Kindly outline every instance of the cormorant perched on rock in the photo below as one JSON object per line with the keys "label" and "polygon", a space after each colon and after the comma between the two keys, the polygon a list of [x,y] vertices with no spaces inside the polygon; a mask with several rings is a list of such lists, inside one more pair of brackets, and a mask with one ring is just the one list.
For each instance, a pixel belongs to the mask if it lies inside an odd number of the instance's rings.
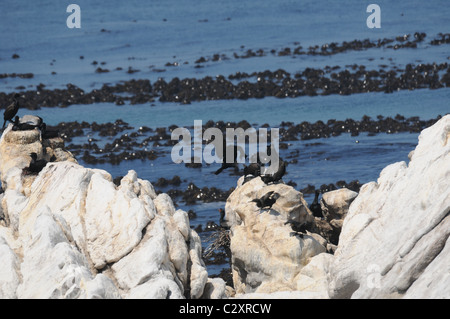
{"label": "cormorant perched on rock", "polygon": [[37,154],[33,152],[33,153],[30,154],[31,159],[32,159],[28,167],[23,169],[25,170],[24,171],[29,174],[37,174],[46,166],[47,162],[46,160],[40,159],[42,160],[37,160]]}
{"label": "cormorant perched on rock", "polygon": [[275,191],[271,191],[267,193],[264,196],[258,199],[253,199],[252,202],[255,202],[258,207],[262,209],[267,208],[271,209],[273,207],[272,206],[280,196],[279,194],[274,192]]}
{"label": "cormorant perched on rock", "polygon": [[244,179],[243,184],[244,184],[252,179],[261,175],[261,164],[259,163],[251,163],[250,165],[246,166],[244,164]]}
{"label": "cormorant perched on rock", "polygon": [[322,218],[323,216],[321,205],[320,205],[318,200],[320,192],[320,190],[316,190],[315,193],[315,197],[309,208],[315,217],[319,217]]}
{"label": "cormorant perched on rock", "polygon": [[19,104],[18,99],[20,96],[20,95],[16,93],[13,98],[13,103],[6,107],[4,113],[4,121],[3,128],[4,130],[7,121],[13,122],[12,121],[12,120],[17,113],[19,109]]}
{"label": "cormorant perched on rock", "polygon": [[218,209],[220,216],[220,224],[222,224],[224,220],[225,214],[225,213],[224,209],[220,208],[219,207],[219,211]]}
{"label": "cormorant perched on rock", "polygon": [[14,131],[19,131],[32,130],[37,126],[26,123],[20,123],[20,121],[19,116],[16,116],[14,121],[14,125],[12,129]]}
{"label": "cormorant perched on rock", "polygon": [[187,211],[188,215],[188,216],[190,220],[196,218],[197,216],[197,214],[191,209]]}
{"label": "cormorant perched on rock", "polygon": [[291,219],[290,219],[285,222],[285,225],[290,224],[293,231],[293,232],[290,233],[290,236],[298,236],[303,239],[303,235],[306,234],[307,222],[300,223]]}
{"label": "cormorant perched on rock", "polygon": [[0,221],[3,220],[5,220],[5,216],[2,209],[0,209]]}
{"label": "cormorant perched on rock", "polygon": [[256,176],[254,177],[260,176],[261,172],[261,164],[259,163],[252,163],[247,166],[244,165],[244,175],[251,175]]}
{"label": "cormorant perched on rock", "polygon": [[278,170],[272,175],[265,175],[261,177],[264,183],[268,184],[269,183],[275,183],[280,181],[285,174],[286,173],[286,169],[287,163],[280,159],[279,164]]}
{"label": "cormorant perched on rock", "polygon": [[225,220],[225,210],[221,208],[219,208],[220,219],[219,222],[220,227],[226,230],[228,230],[230,228],[227,224]]}
{"label": "cormorant perched on rock", "polygon": [[47,139],[59,137],[59,131],[57,130],[52,129],[48,129],[46,124],[44,123],[42,123],[40,127],[41,133],[41,135],[43,139]]}
{"label": "cormorant perched on rock", "polygon": [[[223,148],[222,165],[214,174],[218,175],[219,174],[225,169],[233,167],[237,167],[237,163],[236,161],[237,157],[238,149],[237,145],[235,144],[232,146],[228,146],[228,148],[226,144],[226,140],[224,137],[223,144]],[[232,147],[233,149],[233,162],[231,163],[227,163],[226,159],[227,157],[227,151],[231,151]]]}

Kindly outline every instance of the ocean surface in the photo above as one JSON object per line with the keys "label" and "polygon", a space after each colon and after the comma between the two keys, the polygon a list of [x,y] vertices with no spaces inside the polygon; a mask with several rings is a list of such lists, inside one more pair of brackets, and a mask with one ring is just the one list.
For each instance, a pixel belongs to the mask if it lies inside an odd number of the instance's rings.
{"label": "ocean surface", "polygon": [[[34,90],[41,83],[51,90],[65,88],[69,82],[87,91],[133,79],[149,79],[152,84],[161,77],[168,82],[174,78],[201,78],[220,75],[227,77],[238,72],[257,72],[282,69],[294,73],[309,68],[340,67],[344,69],[353,64],[363,65],[370,69],[395,67],[402,68],[409,64],[450,62],[449,44],[434,46],[428,43],[439,34],[450,32],[450,7],[447,0],[376,1],[381,9],[381,29],[369,29],[366,24],[368,1],[353,0],[331,1],[294,0],[224,1],[203,0],[99,1],[73,0],[81,7],[81,28],[69,29],[66,24],[68,2],[43,0],[38,3],[19,0],[2,0],[0,4],[0,73],[33,73],[33,78],[6,77],[0,79],[0,92]],[[305,121],[359,119],[366,115],[375,118],[379,115],[395,117],[398,113],[406,117],[416,116],[426,120],[450,112],[450,90],[444,87],[436,90],[426,89],[388,93],[369,93],[289,98],[266,97],[262,99],[205,101],[184,105],[177,103],[155,101],[151,103],[119,106],[112,103],[97,103],[86,105],[74,105],[64,108],[44,108],[34,111],[21,109],[18,115],[32,114],[40,116],[50,125],[72,121],[106,123],[122,119],[136,129],[143,125],[153,128],[175,125],[189,127],[194,125],[194,120],[235,121],[245,120],[256,127],[266,123],[275,128],[283,121],[298,123]],[[376,180],[384,166],[399,161],[407,161],[407,155],[418,143],[418,134],[407,133],[389,134],[381,133],[374,136],[344,134],[337,137],[291,142],[288,149],[281,152],[282,158],[294,155],[298,162],[289,165],[285,180],[295,182],[299,190],[310,184],[318,187],[341,180],[367,182]],[[125,161],[117,165],[108,164],[86,165],[107,170],[113,177],[122,176],[132,169],[142,178],[155,182],[161,177],[169,179],[178,174],[183,182],[177,188],[184,189],[192,182],[199,187],[216,187],[223,190],[235,187],[238,177],[226,171],[218,176],[214,175],[217,165],[204,165],[198,169],[171,162],[169,146],[162,149],[164,155],[153,161]],[[383,47],[324,56],[317,55],[279,56],[269,54],[259,57],[233,59],[233,55],[261,49],[267,52],[300,45],[304,47],[354,40],[393,38],[424,31],[428,37],[415,48],[390,49]],[[191,220],[191,226],[204,225],[209,221],[219,222],[217,209],[224,206],[224,202],[201,203],[191,206],[177,200],[179,208],[196,211],[198,217]],[[200,68],[196,62],[201,56],[209,59]],[[218,272],[222,266],[209,266],[209,272]],[[105,73],[95,73],[99,66],[111,70]],[[209,60],[215,54],[222,56],[217,62]],[[86,142],[87,136],[78,138],[79,142]],[[139,71],[131,74],[126,72],[130,68]],[[112,138],[103,138],[101,143],[107,143]],[[308,202],[312,201],[311,195],[305,195]],[[14,53],[21,58],[12,59]]]}

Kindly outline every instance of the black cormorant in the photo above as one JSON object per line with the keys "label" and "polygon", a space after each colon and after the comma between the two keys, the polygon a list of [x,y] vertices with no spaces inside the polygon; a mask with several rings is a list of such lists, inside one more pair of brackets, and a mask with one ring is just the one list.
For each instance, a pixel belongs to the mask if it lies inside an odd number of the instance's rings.
{"label": "black cormorant", "polygon": [[261,178],[265,184],[274,183],[279,182],[285,174],[286,173],[286,169],[287,163],[280,159],[279,164],[278,170],[272,175],[265,175],[261,177]]}
{"label": "black cormorant", "polygon": [[40,159],[42,160],[37,160],[37,154],[33,152],[33,153],[30,154],[31,159],[32,159],[28,167],[23,169],[25,170],[24,171],[29,174],[37,174],[46,166],[47,162],[46,160]]}
{"label": "black cormorant", "polygon": [[247,183],[249,181],[261,175],[261,164],[259,163],[252,163],[248,166],[244,165],[244,179],[243,184]]}
{"label": "black cormorant", "polygon": [[36,126],[31,124],[25,123],[20,123],[20,121],[19,116],[16,116],[14,122],[13,122],[14,124],[12,130],[15,131],[33,130]]}
{"label": "black cormorant", "polygon": [[267,193],[264,196],[258,199],[253,199],[252,202],[255,202],[258,207],[262,209],[267,208],[271,209],[273,207],[272,206],[280,196],[279,194],[274,192],[275,191],[271,191]]}
{"label": "black cormorant", "polygon": [[219,212],[220,216],[219,224],[221,228],[227,230],[231,228],[229,226],[225,220],[225,210],[223,208],[219,208]]}
{"label": "black cormorant", "polygon": [[224,209],[220,208],[219,207],[219,211],[218,209],[220,216],[220,220],[219,220],[221,225],[222,225],[224,221],[225,213]]}
{"label": "black cormorant", "polygon": [[307,222],[300,223],[291,219],[290,219],[285,222],[285,225],[290,224],[293,231],[293,232],[290,233],[290,236],[298,236],[303,239],[303,235],[306,234],[307,226]]}
{"label": "black cormorant", "polygon": [[[232,146],[227,146],[226,144],[226,140],[224,137],[223,142],[223,150],[222,161],[222,165],[214,174],[218,175],[219,174],[225,169],[235,167],[237,167],[237,163],[236,161],[237,157],[238,149],[237,145],[235,144]],[[233,150],[233,162],[228,164],[226,160],[227,156],[227,151],[230,151]]]}
{"label": "black cormorant", "polygon": [[309,208],[315,217],[319,217],[322,218],[323,216],[322,209],[320,204],[318,200],[320,192],[320,190],[316,190],[315,193],[315,197]]}
{"label": "black cormorant", "polygon": [[48,129],[46,124],[44,123],[42,123],[40,127],[41,131],[41,135],[43,139],[49,139],[59,137],[59,131],[54,129]]}
{"label": "black cormorant", "polygon": [[252,163],[247,166],[244,166],[244,175],[251,175],[256,176],[254,177],[260,176],[261,172],[261,164],[259,163]]}
{"label": "black cormorant", "polygon": [[18,111],[19,107],[19,104],[18,99],[20,96],[20,95],[16,93],[13,98],[13,102],[8,106],[5,108],[4,115],[4,120],[3,129],[5,126],[7,121],[13,122],[12,121],[12,120],[16,115]]}

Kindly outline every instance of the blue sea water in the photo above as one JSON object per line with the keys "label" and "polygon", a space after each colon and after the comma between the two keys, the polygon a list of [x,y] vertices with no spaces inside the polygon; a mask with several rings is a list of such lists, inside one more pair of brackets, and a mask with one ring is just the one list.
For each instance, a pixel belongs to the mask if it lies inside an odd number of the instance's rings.
{"label": "blue sea water", "polygon": [[[246,72],[283,69],[289,72],[298,72],[308,67],[321,68],[328,66],[364,65],[369,69],[379,69],[381,65],[403,67],[407,64],[450,62],[449,45],[431,46],[428,42],[440,32],[450,31],[450,8],[447,0],[375,1],[381,8],[381,29],[368,29],[366,8],[372,1],[349,0],[335,1],[299,0],[220,1],[206,0],[99,1],[73,0],[81,9],[81,29],[69,29],[66,25],[68,3],[52,0],[33,2],[22,0],[2,0],[0,4],[0,73],[34,73],[32,79],[0,78],[0,92],[14,92],[19,85],[31,91],[41,82],[49,89],[65,88],[68,82],[88,91],[101,86],[131,79],[149,79],[153,84],[159,77],[169,81],[173,78],[197,78]],[[48,124],[72,121],[107,123],[121,118],[132,126],[166,127],[170,125],[192,126],[195,120],[247,121],[257,126],[267,123],[273,127],[284,121],[295,122],[353,118],[359,120],[363,116],[418,116],[425,120],[449,113],[450,89],[443,88],[436,90],[425,89],[390,93],[370,93],[341,96],[337,95],[280,99],[272,98],[242,100],[194,102],[189,105],[156,102],[139,105],[100,103],[88,105],[72,105],[66,108],[43,108],[37,111],[19,110],[19,116],[31,113],[43,117]],[[312,141],[317,145],[309,146],[303,141],[293,142],[282,156],[299,149],[298,163],[289,165],[286,179],[294,181],[301,188],[311,184],[317,186],[343,180],[350,181],[356,179],[363,183],[377,179],[382,168],[391,163],[404,160],[417,143],[418,134],[402,133],[352,137],[348,135]],[[207,166],[197,169],[174,164],[170,159],[170,149],[165,148],[165,155],[154,161],[124,161],[120,165],[100,164],[94,167],[108,170],[113,176],[125,175],[128,170],[135,169],[140,177],[154,182],[160,177],[170,178],[178,174],[184,181],[181,188],[193,181],[198,187],[213,186],[225,189],[235,186],[238,177],[227,173],[216,176],[212,173],[217,167]],[[390,38],[415,32],[426,32],[428,37],[415,49],[399,49],[376,48],[327,56],[291,56],[281,57],[270,55],[246,59],[232,59],[233,53],[244,54],[248,49],[269,51],[300,44],[304,47],[344,41]],[[225,203],[198,204],[192,207],[179,203],[183,209],[194,209],[199,216],[190,223],[195,226],[210,220],[218,221],[217,209]],[[196,68],[196,59],[210,56],[224,54],[231,59],[205,63],[203,68]],[[101,64],[112,72],[98,74],[94,71]],[[129,67],[140,71],[133,74],[126,73]],[[18,54],[20,59],[12,59],[12,54]],[[169,62],[178,66],[165,66]]]}

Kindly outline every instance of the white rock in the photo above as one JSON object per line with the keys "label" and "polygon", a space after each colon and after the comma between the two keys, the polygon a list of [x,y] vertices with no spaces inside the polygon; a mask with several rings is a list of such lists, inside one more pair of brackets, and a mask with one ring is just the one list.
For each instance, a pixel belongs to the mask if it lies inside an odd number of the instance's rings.
{"label": "white rock", "polygon": [[[426,129],[420,134],[419,143],[412,156],[409,165],[403,162],[392,164],[386,167],[381,173],[377,183],[373,182],[363,186],[358,196],[351,205],[343,226],[339,244],[331,270],[330,296],[336,298],[365,298],[412,297],[417,298],[438,296],[444,298],[450,298],[448,287],[450,286],[448,244],[448,238],[450,234],[450,115],[447,115],[431,127]],[[437,273],[431,274],[434,269]]]}
{"label": "white rock", "polygon": [[296,300],[303,299],[322,299],[320,295],[316,295],[318,294],[313,292],[293,291],[285,291],[281,290],[276,292],[268,293],[256,293],[236,294],[235,299],[251,299],[249,300],[258,299],[298,299]]}
{"label": "white rock", "polygon": [[189,240],[190,230],[189,218],[187,213],[185,211],[181,210],[177,210],[173,216],[179,231],[183,236],[186,242],[187,241]]}
{"label": "white rock", "polygon": [[151,224],[147,230],[148,235],[148,239],[144,241],[134,250],[129,254],[114,264],[112,268],[114,275],[122,289],[131,289],[151,279],[161,277],[173,280],[174,278],[173,270],[170,264],[168,253],[169,248],[167,238],[165,234],[165,222],[161,219],[157,219]]}
{"label": "white rock", "polygon": [[97,274],[94,279],[86,283],[86,299],[122,299],[119,291],[110,278],[102,274]]}
{"label": "white rock", "polygon": [[[30,236],[29,241],[24,242],[23,252],[24,256],[20,269],[22,276],[22,281],[17,290],[17,298],[32,298],[86,298],[88,294],[86,290],[87,284],[93,280],[93,275],[90,270],[86,259],[69,241],[64,232],[58,220],[55,220],[50,210],[43,208],[37,212]],[[109,291],[109,295],[114,293],[110,290],[114,286],[109,283],[106,288],[98,285],[105,285],[107,281],[98,281],[90,283],[90,290],[105,291]],[[106,297],[100,295],[97,297]]]}
{"label": "white rock", "polygon": [[[85,222],[87,235],[87,247],[90,256],[96,268],[101,268],[108,263],[115,262],[127,254],[138,244],[142,237],[142,231],[150,221],[150,216],[143,202],[137,198],[136,194],[125,187],[124,186],[124,181],[118,189],[101,175],[96,173],[91,178],[86,199],[86,207]],[[102,189],[100,194],[94,190]],[[137,192],[140,189],[132,189]]]}
{"label": "white rock", "polygon": [[[292,229],[290,225],[284,225],[289,218],[299,221],[315,221],[301,194],[293,188],[284,184],[265,185],[260,178],[256,178],[239,187],[229,197],[226,204],[226,220],[233,225],[231,229],[231,242],[233,281],[236,294],[249,293],[270,293],[282,290],[296,290],[294,279],[300,271],[309,261],[314,256],[325,251],[325,247],[318,242],[313,236],[305,235],[303,239],[291,235]],[[252,200],[261,197],[269,191],[274,191],[280,194],[280,197],[270,210],[260,210]]]}
{"label": "white rock", "polygon": [[6,234],[7,230],[5,227],[0,226],[0,258],[1,262],[0,273],[0,299],[12,299],[16,298],[16,291],[18,286],[20,282],[20,262],[12,248],[10,247],[9,240],[7,240],[8,235]]}
{"label": "white rock", "polygon": [[409,288],[403,298],[414,299],[440,299],[444,298],[449,299],[450,295],[450,285],[448,284],[450,280],[450,237],[449,237],[442,251],[425,269],[419,277]]}
{"label": "white rock", "polygon": [[[450,298],[450,238],[450,115],[447,115],[434,125],[421,133],[418,146],[410,155],[409,165],[403,162],[388,165],[380,174],[378,181],[363,185],[358,196],[354,199],[354,193],[346,199],[337,201],[325,197],[325,202],[338,208],[338,212],[330,216],[333,227],[339,227],[343,220],[342,232],[335,255],[323,254],[312,256],[295,277],[296,287],[291,287],[278,281],[261,291],[273,278],[273,273],[259,265],[263,259],[265,265],[272,263],[273,256],[259,252],[253,238],[259,235],[259,245],[270,246],[270,240],[260,235],[268,232],[261,225],[269,225],[273,232],[275,226],[269,223],[269,216],[264,217],[253,211],[251,205],[226,203],[230,221],[236,220],[232,228],[233,238],[239,238],[242,247],[232,246],[235,275],[236,298],[433,298]],[[347,214],[340,212],[353,198]],[[278,265],[283,272],[289,274],[284,265]],[[253,282],[257,288],[252,291],[248,288]],[[281,239],[283,237],[272,234],[268,237]],[[250,189],[241,198],[249,197]],[[233,202],[238,202],[238,197],[232,197]],[[264,192],[259,184],[258,191]],[[260,225],[252,228],[248,225]],[[246,226],[248,231],[241,231]]]}
{"label": "white rock", "polygon": [[183,299],[185,298],[182,292],[177,284],[172,280],[162,277],[158,277],[153,279],[149,280],[142,284],[130,290],[130,292],[127,297],[127,299]]}
{"label": "white rock", "polygon": [[47,165],[41,172],[30,188],[30,194],[27,200],[27,206],[20,210],[20,219],[19,232],[25,236],[30,233],[36,217],[36,212],[43,207],[48,207],[51,212],[59,213],[63,213],[64,218],[70,226],[72,234],[78,246],[84,248],[86,244],[85,234],[83,220],[85,209],[85,201],[88,185],[93,172],[76,164],[68,162],[61,162]]}
{"label": "white rock", "polygon": [[175,209],[173,203],[173,202],[169,195],[163,193],[159,195],[154,199],[154,203],[156,208],[158,212],[164,216],[168,217],[172,217],[175,213]]}
{"label": "white rock", "polygon": [[329,221],[336,219],[344,219],[348,211],[350,205],[357,196],[359,194],[346,188],[340,189],[324,193],[320,202],[323,214],[325,218]]}
{"label": "white rock", "polygon": [[25,115],[21,118],[20,119],[20,123],[26,123],[32,125],[37,125],[35,126],[42,124],[42,119],[36,116],[30,115]]}
{"label": "white rock", "polygon": [[190,228],[187,213],[181,210],[176,211],[170,197],[166,194],[157,195],[150,182],[139,179],[135,171],[129,171],[117,188],[113,183],[111,175],[103,170],[81,167],[66,151],[53,149],[55,145],[61,148],[62,142],[46,143],[47,154],[60,153],[68,157],[67,161],[58,160],[47,165],[38,175],[23,176],[22,169],[30,163],[29,153],[34,152],[43,157],[43,146],[37,132],[12,132],[9,127],[4,133],[0,141],[0,172],[5,192],[1,197],[1,212],[5,219],[0,227],[0,297],[5,298],[146,298],[183,298],[190,292],[192,298],[200,298],[207,280],[206,268],[201,258],[201,242],[197,234]]}
{"label": "white rock", "polygon": [[204,291],[202,297],[202,299],[225,299],[228,297],[227,294],[226,285],[224,280],[220,278],[208,278],[206,285],[205,283]]}
{"label": "white rock", "polygon": [[9,226],[16,232],[19,228],[19,224],[20,212],[27,206],[28,202],[28,198],[18,191],[14,189],[8,189],[5,191],[5,195],[2,200],[2,205],[6,220],[9,222]]}
{"label": "white rock", "polygon": [[330,264],[332,263],[333,259],[333,255],[326,253],[322,253],[313,257],[311,260],[306,266],[302,268],[298,276],[295,278],[297,285],[296,289],[304,293],[311,293],[311,298],[324,299],[328,299],[329,297],[328,292],[329,280],[328,276]]}
{"label": "white rock", "polygon": [[199,236],[194,230],[190,230],[189,253],[192,264],[191,269],[190,284],[191,282],[190,298],[197,299],[201,297],[204,291],[204,288],[208,280],[208,274],[204,263],[201,257],[202,252],[201,241]]}

